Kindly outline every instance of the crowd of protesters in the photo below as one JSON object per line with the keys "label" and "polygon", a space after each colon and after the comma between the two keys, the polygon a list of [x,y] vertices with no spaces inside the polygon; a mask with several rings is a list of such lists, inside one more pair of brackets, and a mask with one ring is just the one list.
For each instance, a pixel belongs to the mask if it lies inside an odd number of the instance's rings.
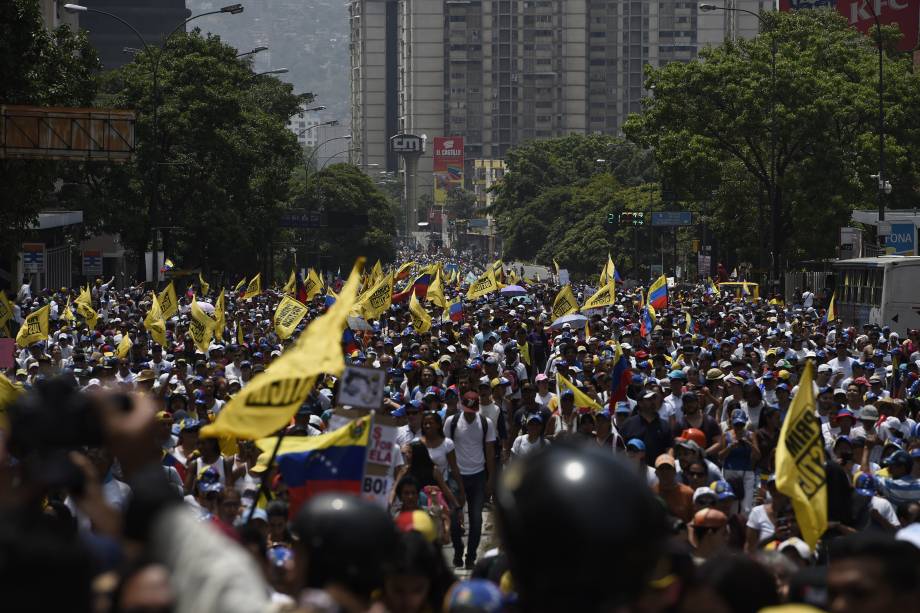
{"label": "crowd of protesters", "polygon": [[[711,283],[673,288],[651,327],[642,318],[645,290],[618,288],[616,304],[560,325],[550,314],[559,288],[555,278],[533,279],[507,266],[500,275],[515,278],[527,293],[510,298],[497,293],[466,301],[463,276],[490,264],[404,252],[417,267],[460,264],[456,282],[443,284],[447,298],[462,298],[462,314],[451,317],[429,303],[431,330],[417,333],[405,301],[342,338],[346,362],[386,371],[384,411],[399,421],[387,510],[353,496],[328,494],[292,510],[283,483],[253,440],[226,441],[198,436],[237,393],[268,368],[296,338],[281,340],[271,322],[283,292],[275,287],[245,301],[241,292],[227,292],[226,326],[202,353],[190,338],[190,300],[213,301],[196,283],[181,296],[178,313],[166,322],[166,345],[156,344],[144,326],[151,290],[95,281],[90,293],[99,319],[92,330],[82,317],[62,317],[79,291],[39,289],[25,283],[14,296],[10,333],[35,309],[51,304],[49,337],[17,350],[5,376],[24,392],[10,404],[1,444],[0,581],[14,611],[394,611],[756,611],[769,607],[812,607],[837,613],[916,610],[920,586],[920,332],[829,322],[811,292],[787,304],[713,290]],[[828,527],[815,549],[803,541],[792,503],[776,486],[776,450],[783,424],[807,362],[813,363],[815,406],[825,450]],[[316,436],[328,431],[339,388],[336,377],[325,376],[293,417],[285,436]],[[328,300],[321,294],[312,300],[300,330],[325,311]],[[481,543],[484,516],[498,526],[494,542]],[[572,286],[582,303],[597,284],[592,280]],[[625,380],[616,369],[621,354],[629,370]],[[125,335],[133,342],[125,354],[118,356]]]}

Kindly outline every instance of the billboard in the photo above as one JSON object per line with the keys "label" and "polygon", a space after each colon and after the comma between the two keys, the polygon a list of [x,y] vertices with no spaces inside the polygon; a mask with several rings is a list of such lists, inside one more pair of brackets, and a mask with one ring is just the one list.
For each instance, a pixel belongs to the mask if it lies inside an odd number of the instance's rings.
{"label": "billboard", "polygon": [[464,162],[464,140],[462,136],[452,137],[434,137],[433,173],[434,177],[434,203],[442,207],[446,202],[448,193],[453,189],[463,186]]}
{"label": "billboard", "polygon": [[915,0],[779,0],[779,6],[782,11],[821,8],[833,8],[846,17],[851,25],[865,34],[875,27],[875,17],[877,14],[882,25],[897,23],[903,36],[899,46],[899,51],[908,51],[917,47],[920,28],[920,3]]}
{"label": "billboard", "polygon": [[885,240],[886,255],[897,255],[912,256],[916,254],[916,228],[912,222],[898,223],[900,222],[892,222],[890,231]]}
{"label": "billboard", "polygon": [[95,108],[44,107],[12,105],[0,105],[0,158],[13,159],[70,160],[107,160],[111,162],[125,162],[132,157],[135,146],[135,115],[133,111]]}
{"label": "billboard", "polygon": [[36,273],[40,274],[45,272],[45,243],[22,243],[22,256],[23,272],[28,273]]}

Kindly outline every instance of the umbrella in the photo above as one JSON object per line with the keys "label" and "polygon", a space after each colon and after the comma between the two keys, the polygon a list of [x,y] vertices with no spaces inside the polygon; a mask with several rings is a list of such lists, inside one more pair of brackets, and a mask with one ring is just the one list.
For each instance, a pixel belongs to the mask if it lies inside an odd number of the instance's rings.
{"label": "umbrella", "polygon": [[366,320],[359,316],[355,315],[349,315],[347,318],[348,327],[353,330],[364,331],[371,331],[374,329],[369,325]]}
{"label": "umbrella", "polygon": [[510,285],[503,287],[500,291],[500,295],[506,297],[522,296],[527,294],[527,290],[519,285]]}
{"label": "umbrella", "polygon": [[551,329],[560,329],[564,324],[568,323],[573,328],[584,328],[588,319],[587,317],[581,314],[575,313],[576,314],[571,314],[560,317],[551,324]]}

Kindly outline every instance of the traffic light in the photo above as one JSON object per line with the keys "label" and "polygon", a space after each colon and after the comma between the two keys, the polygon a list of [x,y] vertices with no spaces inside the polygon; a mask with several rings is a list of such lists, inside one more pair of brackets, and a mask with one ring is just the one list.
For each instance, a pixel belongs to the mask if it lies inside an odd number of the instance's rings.
{"label": "traffic light", "polygon": [[620,223],[625,225],[640,226],[645,225],[645,212],[622,212],[619,217]]}

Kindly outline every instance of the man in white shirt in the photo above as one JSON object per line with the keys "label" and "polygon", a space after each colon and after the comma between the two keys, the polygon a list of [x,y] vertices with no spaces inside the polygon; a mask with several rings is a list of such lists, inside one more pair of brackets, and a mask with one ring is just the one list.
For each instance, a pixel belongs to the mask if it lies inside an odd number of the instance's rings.
{"label": "man in white shirt", "polygon": [[853,369],[852,365],[854,361],[850,356],[846,344],[842,342],[836,345],[836,357],[833,359],[828,361],[828,364],[834,373],[842,372],[846,380],[853,376]]}
{"label": "man in white shirt", "polygon": [[802,305],[804,309],[812,308],[814,302],[815,294],[806,288],[802,294]]}
{"label": "man in white shirt", "polygon": [[[447,419],[444,426],[445,435],[453,441],[459,470],[468,505],[468,532],[465,567],[470,570],[474,567],[482,528],[482,510],[487,497],[491,495],[495,470],[495,447],[497,436],[495,425],[491,420],[480,413],[479,395],[474,392],[467,392],[462,399],[463,411]],[[457,509],[451,517],[451,537],[454,548],[454,567],[464,566],[461,520],[462,509]]]}
{"label": "man in white shirt", "polygon": [[401,448],[406,446],[419,439],[422,435],[421,424],[421,401],[415,400],[394,412],[396,416],[400,411],[404,413],[407,418],[407,423],[397,429],[396,438],[396,443]]}

